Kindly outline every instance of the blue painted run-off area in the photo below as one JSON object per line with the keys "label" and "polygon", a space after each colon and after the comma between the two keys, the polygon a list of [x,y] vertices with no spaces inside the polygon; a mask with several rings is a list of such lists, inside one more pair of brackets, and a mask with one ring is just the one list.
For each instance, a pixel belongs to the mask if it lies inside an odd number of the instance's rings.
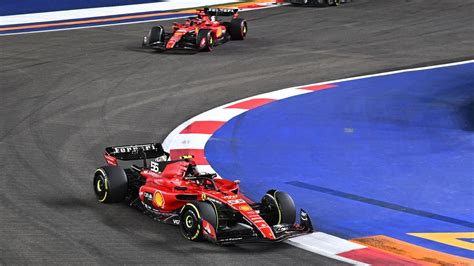
{"label": "blue painted run-off area", "polygon": [[205,149],[207,159],[215,170],[225,178],[240,179],[243,192],[257,200],[271,187],[290,192],[297,205],[309,211],[318,230],[347,238],[353,238],[376,235],[385,235],[433,249],[457,255],[474,258],[474,252],[407,235],[407,233],[450,232],[474,232],[474,63],[463,65],[356,80],[338,83],[336,88],[306,94],[267,104],[236,117],[223,126],[212,136]]}
{"label": "blue painted run-off area", "polygon": [[44,12],[68,10],[88,8],[102,7],[126,5],[159,2],[165,2],[158,0],[0,0],[0,16]]}

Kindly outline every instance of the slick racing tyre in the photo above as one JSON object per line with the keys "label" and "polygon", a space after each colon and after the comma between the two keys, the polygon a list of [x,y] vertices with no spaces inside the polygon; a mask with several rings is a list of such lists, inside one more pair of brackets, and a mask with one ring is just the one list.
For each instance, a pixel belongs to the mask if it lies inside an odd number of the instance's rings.
{"label": "slick racing tyre", "polygon": [[213,206],[208,202],[203,202],[193,201],[185,204],[180,213],[180,230],[183,237],[189,240],[194,241],[199,241],[203,239],[203,228],[202,221],[205,220],[214,228],[217,228],[217,215]]}
{"label": "slick racing tyre", "polygon": [[93,183],[94,191],[99,202],[104,203],[110,203],[119,202],[124,200],[127,194],[128,188],[128,184],[127,177],[123,169],[119,167],[104,166],[99,168],[95,171]]}
{"label": "slick racing tyre", "polygon": [[285,192],[274,190],[269,190],[263,197],[261,201],[261,210],[262,216],[265,220],[270,226],[278,224],[287,224],[294,225],[296,218],[296,208],[293,200],[289,194]]}
{"label": "slick racing tyre", "polygon": [[208,52],[213,50],[214,44],[215,41],[212,35],[212,31],[210,30],[200,30],[198,33],[196,40],[196,44],[198,48],[199,51],[206,51]]}
{"label": "slick racing tyre", "polygon": [[236,18],[238,19],[232,19],[230,22],[230,26],[228,30],[232,40],[244,40],[247,34],[248,30],[247,24],[246,20],[245,20],[241,18]]}
{"label": "slick racing tyre", "polygon": [[143,42],[143,46],[145,46],[158,42],[158,41],[163,42],[164,40],[164,36],[165,32],[163,26],[154,26],[156,27],[152,27],[148,35],[144,37]]}

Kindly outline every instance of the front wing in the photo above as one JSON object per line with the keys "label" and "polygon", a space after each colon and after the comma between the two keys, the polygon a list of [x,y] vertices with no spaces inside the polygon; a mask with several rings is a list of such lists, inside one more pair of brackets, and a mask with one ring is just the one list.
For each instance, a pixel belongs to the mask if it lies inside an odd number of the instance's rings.
{"label": "front wing", "polygon": [[269,239],[264,237],[250,226],[242,225],[238,230],[220,231],[216,233],[212,227],[205,221],[203,221],[203,235],[210,241],[220,245],[254,242],[280,242],[287,239],[298,236],[308,234],[313,232],[313,228],[311,220],[308,214],[302,209],[300,211],[300,224],[293,224],[295,225],[285,224],[274,225],[270,227],[275,235],[275,239]]}
{"label": "front wing", "polygon": [[196,50],[199,48],[196,44],[188,42],[182,42],[178,43],[172,48],[167,48],[167,41],[163,42],[158,42],[150,44],[144,44],[143,47],[145,48],[149,48],[157,50],[165,51],[166,50]]}
{"label": "front wing", "polygon": [[[176,43],[173,47],[174,48],[167,48],[167,46],[170,36],[166,37],[164,41],[160,42],[160,41],[153,43],[147,43],[146,39],[145,38],[142,44],[143,49],[144,48],[148,48],[157,50],[161,51],[172,50],[198,50],[200,46],[196,44],[195,40],[185,40],[183,39]],[[216,40],[215,41],[214,46],[217,46],[222,44],[230,40],[230,37],[227,35],[225,35],[220,38]],[[143,37],[146,38],[148,37]]]}

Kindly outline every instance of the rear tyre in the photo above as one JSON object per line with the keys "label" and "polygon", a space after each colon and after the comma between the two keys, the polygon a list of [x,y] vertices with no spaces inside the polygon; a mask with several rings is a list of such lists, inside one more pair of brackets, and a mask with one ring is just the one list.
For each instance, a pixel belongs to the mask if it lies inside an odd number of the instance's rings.
{"label": "rear tyre", "polygon": [[294,225],[296,218],[296,208],[293,200],[289,194],[285,192],[274,190],[269,190],[264,196],[261,201],[262,211],[262,216],[265,220],[270,226],[278,224],[289,224]]}
{"label": "rear tyre", "polygon": [[199,241],[203,240],[203,232],[202,221],[203,219],[210,223],[216,230],[217,226],[217,215],[214,208],[211,204],[207,202],[202,202],[194,201],[185,204],[180,214],[180,230],[183,237],[189,240],[194,241]]}
{"label": "rear tyre", "polygon": [[123,201],[127,195],[128,189],[128,182],[126,174],[124,170],[120,167],[103,166],[99,168],[95,171],[93,183],[95,193],[98,201],[102,203],[111,203]]}
{"label": "rear tyre", "polygon": [[212,31],[210,30],[200,30],[198,33],[196,40],[196,44],[198,48],[198,51],[204,51],[211,52],[214,46],[214,41],[215,41],[212,35]]}
{"label": "rear tyre", "polygon": [[232,40],[244,40],[246,37],[248,30],[247,24],[246,20],[245,20],[241,18],[236,18],[238,19],[232,19],[230,22],[230,26],[228,30]]}
{"label": "rear tyre", "polygon": [[163,42],[165,33],[163,26],[159,25],[161,26],[158,26],[152,27],[148,34],[148,35],[143,38],[143,46],[147,46],[157,42]]}

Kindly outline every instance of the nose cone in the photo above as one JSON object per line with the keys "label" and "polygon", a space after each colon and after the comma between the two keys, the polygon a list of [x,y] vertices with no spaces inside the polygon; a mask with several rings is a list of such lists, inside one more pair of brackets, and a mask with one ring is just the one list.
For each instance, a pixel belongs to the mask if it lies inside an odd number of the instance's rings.
{"label": "nose cone", "polygon": [[170,39],[166,45],[167,50],[168,49],[172,49],[181,38],[184,34],[178,30],[174,34]]}
{"label": "nose cone", "polygon": [[171,49],[175,46],[176,42],[176,41],[171,39],[167,42],[166,47],[167,49]]}

